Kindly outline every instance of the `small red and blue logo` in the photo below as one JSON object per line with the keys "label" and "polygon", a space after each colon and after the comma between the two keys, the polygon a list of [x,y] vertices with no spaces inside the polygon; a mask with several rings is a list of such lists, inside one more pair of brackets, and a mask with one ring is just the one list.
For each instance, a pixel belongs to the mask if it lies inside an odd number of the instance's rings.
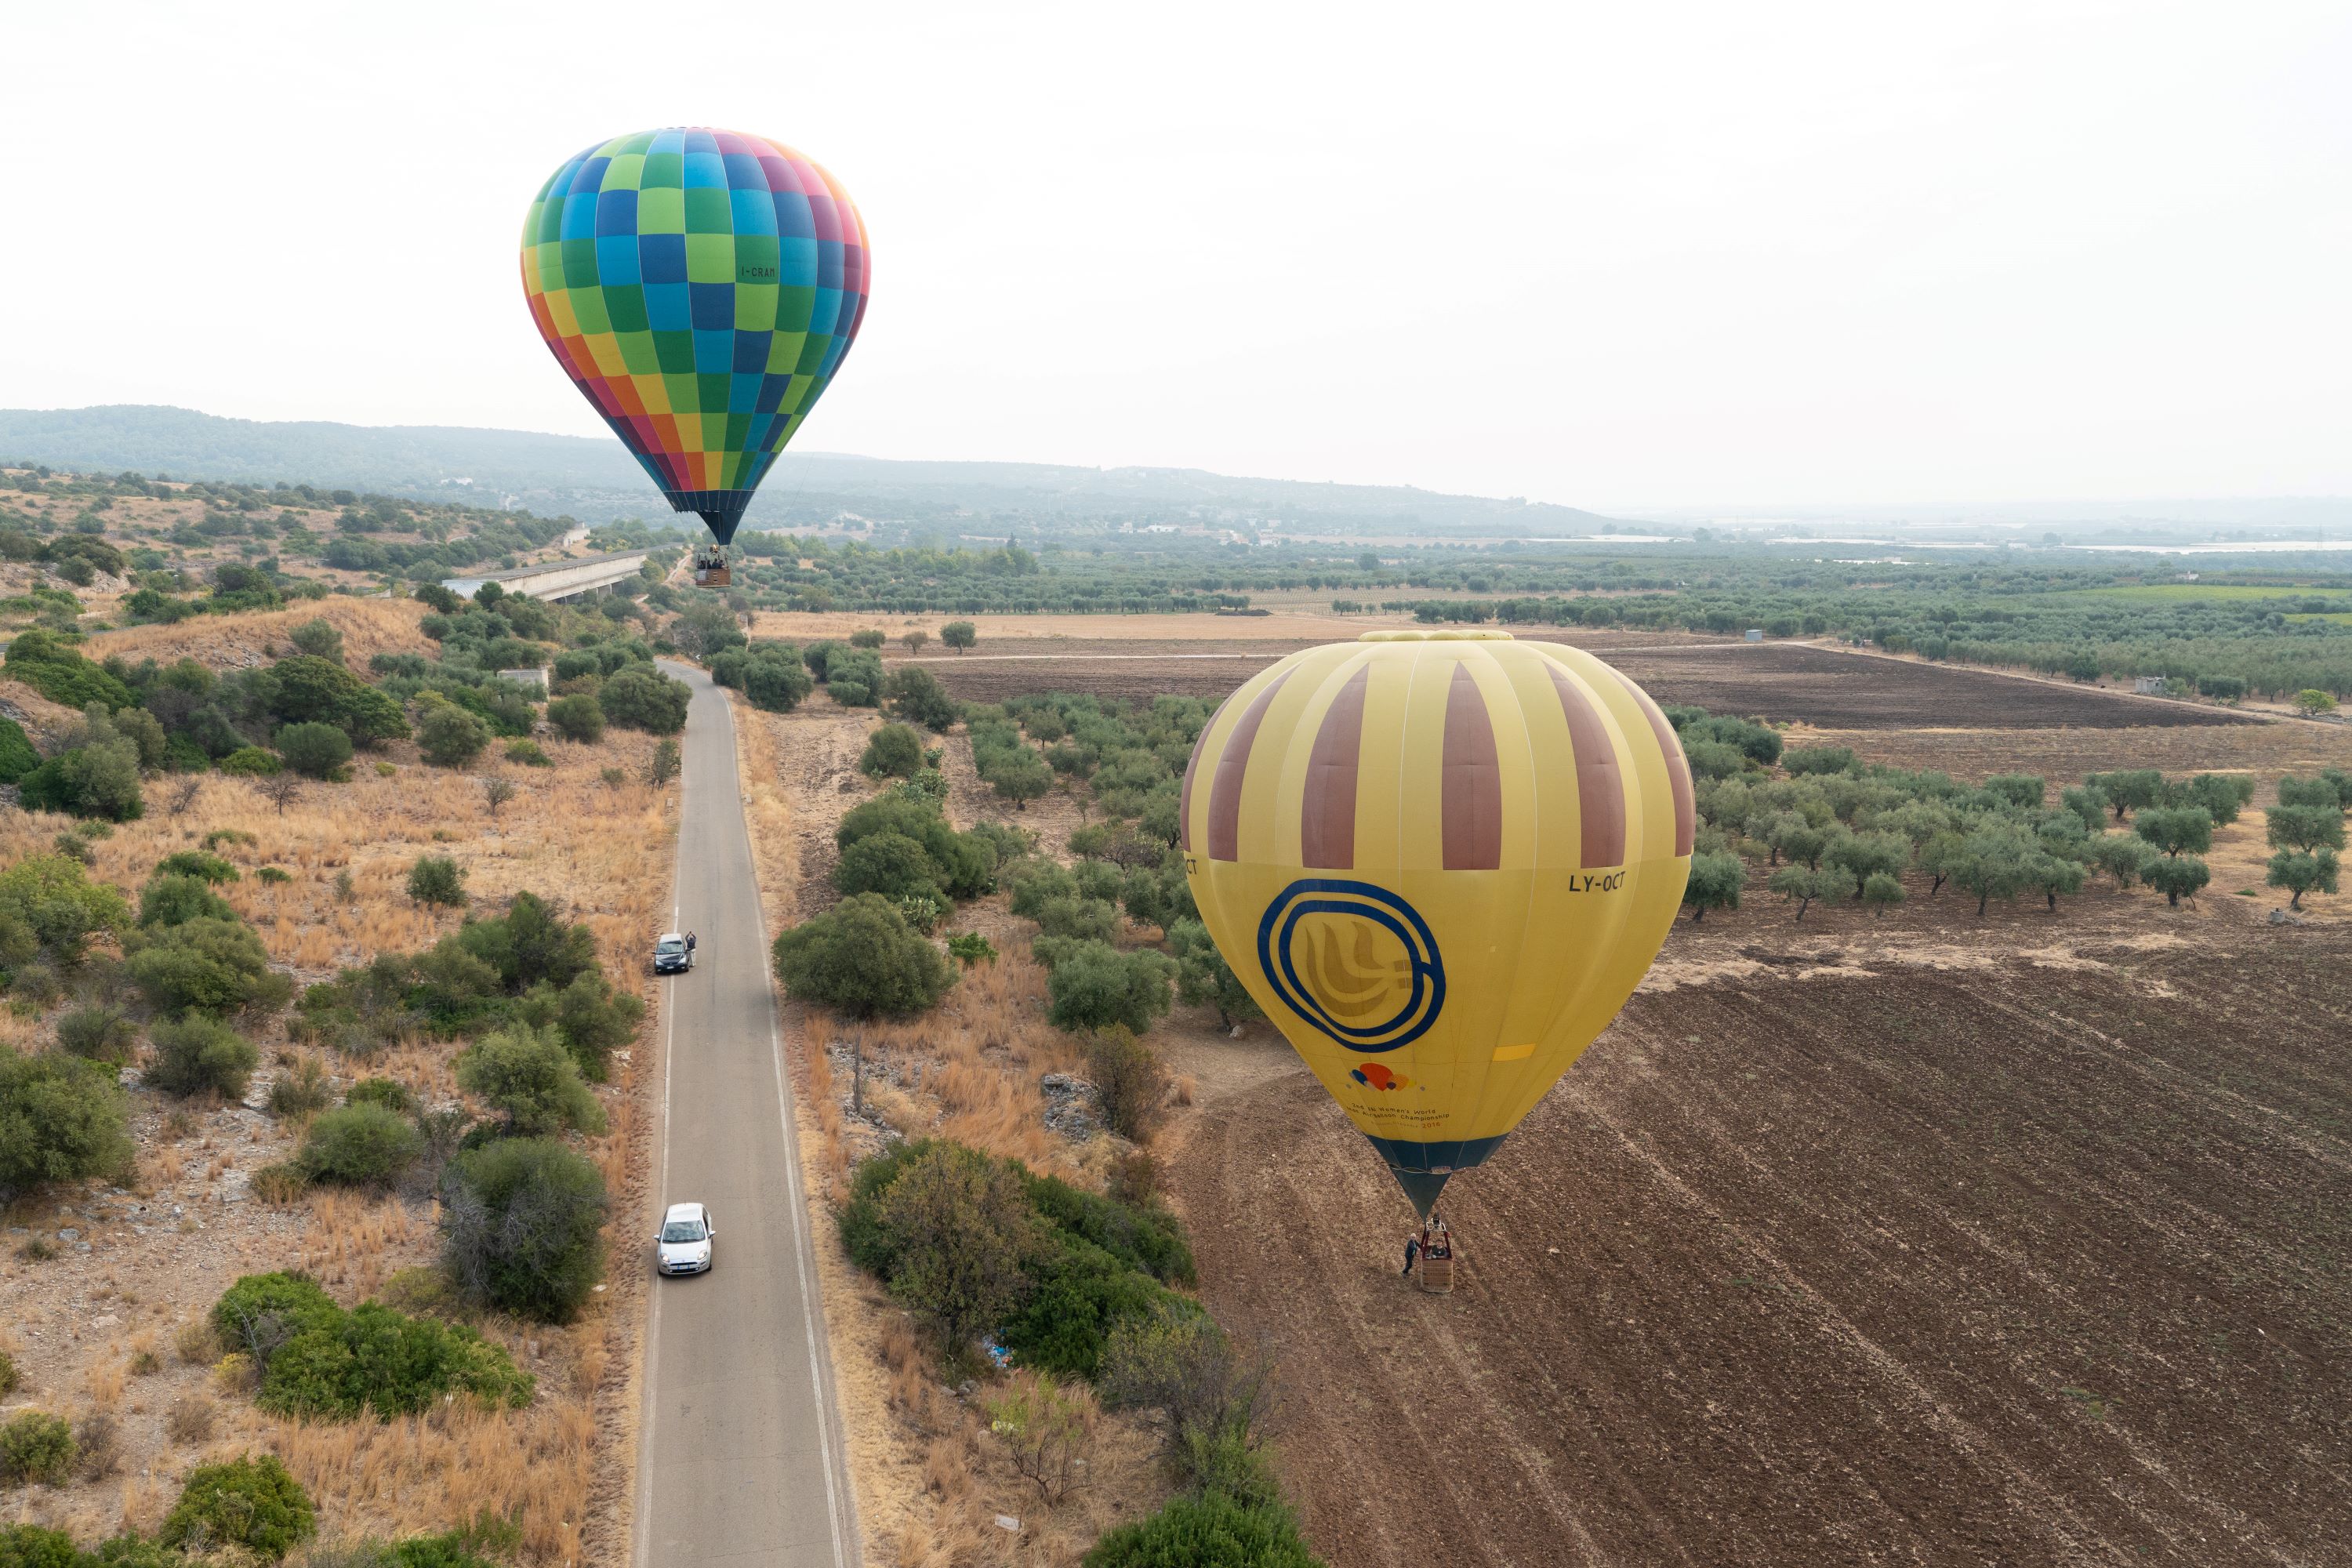
{"label": "small red and blue logo", "polygon": [[1350,1076],[1355,1081],[1380,1091],[1398,1090],[1411,1087],[1412,1081],[1404,1075],[1394,1072],[1384,1065],[1375,1062],[1362,1065],[1351,1070]]}

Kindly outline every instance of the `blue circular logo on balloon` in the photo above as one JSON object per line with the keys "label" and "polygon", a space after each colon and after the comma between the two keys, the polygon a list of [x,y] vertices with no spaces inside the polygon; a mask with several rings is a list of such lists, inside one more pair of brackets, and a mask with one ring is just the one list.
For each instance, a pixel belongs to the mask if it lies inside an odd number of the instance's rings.
{"label": "blue circular logo on balloon", "polygon": [[1257,954],[1265,978],[1287,1006],[1344,1047],[1365,1054],[1391,1051],[1417,1038],[1433,1024],[1444,1002],[1445,983],[1442,959],[1429,926],[1404,899],[1386,889],[1349,879],[1301,879],[1284,889],[1268,906],[1258,927]]}

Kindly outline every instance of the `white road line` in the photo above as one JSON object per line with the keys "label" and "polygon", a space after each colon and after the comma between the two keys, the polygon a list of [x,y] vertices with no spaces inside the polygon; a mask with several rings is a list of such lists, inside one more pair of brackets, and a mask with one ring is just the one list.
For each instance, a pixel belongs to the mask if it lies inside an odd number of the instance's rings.
{"label": "white road line", "polygon": [[[656,1279],[647,1289],[650,1297],[646,1334],[640,1352],[644,1380],[637,1458],[638,1479],[635,1561],[642,1568],[651,1568],[649,1534],[651,1512],[652,1468],[649,1461],[657,1405],[654,1384],[662,1294]],[[670,1142],[667,1135],[675,1029],[675,987],[661,995],[664,1020],[662,1098],[656,1127],[661,1148],[661,1184],[655,1196],[657,1206],[668,1191]],[[682,906],[676,899],[683,861],[684,761],[681,757],[680,816],[674,848],[673,880],[675,921]]]}

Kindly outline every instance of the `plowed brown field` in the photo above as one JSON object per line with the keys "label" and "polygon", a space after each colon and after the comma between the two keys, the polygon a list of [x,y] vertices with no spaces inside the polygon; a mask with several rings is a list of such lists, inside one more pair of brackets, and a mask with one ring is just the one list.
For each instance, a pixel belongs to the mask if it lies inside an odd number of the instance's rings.
{"label": "plowed brown field", "polygon": [[[1661,702],[1698,705],[1720,712],[1850,731],[1957,728],[1995,730],[2234,727],[2263,722],[2260,717],[2210,706],[2158,700],[1966,668],[1867,656],[1795,643],[1750,645],[1627,633],[1527,633],[1590,648],[1638,681]],[[1042,639],[1033,642],[1001,641],[966,657],[929,657],[923,661],[960,700],[991,701],[1050,689],[1132,699],[1164,694],[1222,697],[1273,661],[1314,643],[1311,639],[1138,642]]]}
{"label": "plowed brown field", "polygon": [[2030,911],[1870,952],[1868,937],[1743,921],[1740,935],[1679,929],[1653,983],[1487,1166],[1457,1181],[1444,1208],[1467,1243],[1464,1289],[1440,1299],[1398,1279],[1405,1205],[1368,1149],[1277,1041],[1193,1047],[1203,1110],[1176,1171],[1213,1310],[1231,1329],[1269,1336],[1292,1390],[1283,1456],[1314,1542],[1338,1568],[1381,1564],[2322,1563],[2352,1561],[2352,1058],[2349,932],[2255,926],[2242,908],[2190,922],[2140,898],[2033,928]]}

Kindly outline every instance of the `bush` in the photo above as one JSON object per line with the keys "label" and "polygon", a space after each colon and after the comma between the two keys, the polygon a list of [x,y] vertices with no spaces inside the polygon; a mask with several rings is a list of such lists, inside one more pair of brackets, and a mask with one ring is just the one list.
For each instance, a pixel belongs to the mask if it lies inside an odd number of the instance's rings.
{"label": "bush", "polygon": [[42,1184],[122,1174],[131,1170],[136,1154],[127,1130],[127,1106],[113,1070],[96,1063],[57,1053],[23,1054],[0,1045],[0,1193],[16,1194]]}
{"label": "bush", "polygon": [[1146,1032],[1171,1005],[1171,988],[1179,966],[1164,953],[1147,949],[1121,952],[1102,941],[1080,940],[1057,955],[1048,977],[1048,1020],[1057,1027],[1079,1033],[1121,1026],[1138,1036]]}
{"label": "bush", "polygon": [[890,1242],[889,1284],[894,1294],[929,1322],[945,1350],[960,1352],[997,1321],[1018,1300],[1026,1282],[1020,1266],[1034,1224],[1024,1188],[1013,1170],[976,1151],[948,1143],[930,1143],[907,1160],[877,1200],[874,1217]]}
{"label": "bush", "polygon": [[157,1539],[165,1546],[212,1552],[225,1546],[241,1547],[264,1561],[276,1562],[315,1530],[316,1515],[311,1501],[273,1455],[263,1455],[198,1468],[191,1473],[179,1500],[162,1527]]}
{"label": "bush", "polygon": [[604,1263],[601,1231],[609,1208],[603,1177],[593,1163],[552,1140],[506,1139],[459,1155],[452,1163],[444,1207],[445,1258],[457,1286],[472,1300],[534,1319],[563,1322],[574,1317],[592,1293]]}
{"label": "bush", "polygon": [[240,919],[235,909],[213,891],[206,882],[193,876],[157,874],[142,891],[139,925],[150,930],[177,926],[197,918],[236,922]]}
{"label": "bush", "polygon": [[276,745],[287,766],[306,776],[322,780],[341,778],[353,753],[352,742],[343,731],[331,724],[310,722],[289,725],[278,731]]}
{"label": "bush", "polygon": [[583,692],[558,698],[547,704],[545,718],[557,731],[571,742],[586,743],[601,741],[605,729],[605,716],[595,697]]}
{"label": "bush", "polygon": [[69,1473],[76,1457],[76,1444],[69,1426],[64,1418],[36,1410],[25,1410],[0,1425],[0,1478],[14,1482],[61,1483]]}
{"label": "bush", "polygon": [[268,1108],[272,1115],[279,1118],[308,1116],[328,1106],[332,1099],[321,1063],[314,1057],[305,1056],[293,1062],[273,1082],[268,1095]]}
{"label": "bush", "polygon": [[19,1374],[12,1357],[4,1351],[0,1351],[0,1399],[4,1399],[15,1391],[19,1382]]}
{"label": "bush", "polygon": [[284,764],[277,754],[262,748],[247,745],[239,747],[224,756],[218,764],[222,772],[234,775],[257,777],[273,775],[282,771]]}
{"label": "bush", "polygon": [[258,1061],[258,1048],[224,1024],[209,1016],[195,1015],[158,1023],[152,1031],[152,1057],[145,1073],[145,1081],[182,1099],[209,1090],[231,1100],[242,1099],[251,1072]]}
{"label": "bush", "polygon": [[961,654],[974,646],[977,640],[977,631],[973,622],[960,620],[943,624],[939,636],[943,645],[955,649]]}
{"label": "bush", "polygon": [[908,1016],[932,1007],[953,982],[954,974],[937,949],[908,925],[888,900],[875,893],[860,893],[844,900],[835,909],[779,934],[773,942],[773,961],[777,976],[793,996],[857,1017]]}
{"label": "bush", "polygon": [[688,688],[648,666],[632,665],[610,676],[599,689],[597,700],[606,721],[614,725],[644,731],[659,735],[674,735],[683,731],[691,694]]}
{"label": "bush", "polygon": [[1241,1503],[1221,1490],[1171,1500],[1158,1514],[1107,1531],[1082,1559],[1084,1568],[1322,1568],[1319,1561],[1298,1536],[1295,1521],[1286,1509],[1275,1502]]}
{"label": "bush", "polygon": [[861,771],[871,776],[906,778],[913,776],[923,765],[923,743],[914,730],[903,724],[890,723],[877,728],[872,734],[858,764]]}
{"label": "bush", "polygon": [[417,734],[420,753],[425,762],[443,766],[458,766],[473,760],[485,748],[489,738],[489,728],[482,720],[453,702],[435,707],[419,724]]}
{"label": "bush", "polygon": [[454,858],[423,856],[413,866],[406,883],[408,895],[418,903],[447,907],[464,907],[469,900],[463,885],[467,872]]}
{"label": "bush", "polygon": [[419,1106],[414,1092],[399,1081],[383,1078],[369,1078],[355,1083],[344,1097],[346,1105],[377,1104],[403,1116],[414,1115]]}
{"label": "bush", "polygon": [[322,658],[341,665],[344,656],[342,634],[331,623],[322,618],[317,618],[294,627],[289,634],[289,639],[298,653]]}
{"label": "bush", "polygon": [[309,1180],[347,1185],[383,1185],[394,1181],[415,1163],[423,1147],[420,1134],[408,1120],[386,1105],[362,1100],[320,1113],[310,1124],[296,1163]]}
{"label": "bush", "polygon": [[182,850],[164,857],[157,864],[152,874],[192,877],[212,885],[232,883],[240,879],[240,873],[234,864],[206,850]]}
{"label": "bush", "polygon": [[128,1063],[135,1053],[138,1038],[137,1025],[122,1008],[109,1003],[93,1002],[68,1009],[59,1016],[56,1026],[58,1047],[73,1056],[118,1067]]}
{"label": "bush", "polygon": [[1057,1508],[1084,1480],[1099,1411],[1086,1387],[1063,1388],[1049,1375],[1016,1378],[1005,1392],[982,1398],[982,1404],[992,1431],[1003,1441],[1016,1471],[1037,1488],[1046,1508]]}
{"label": "bush", "polygon": [[0,784],[16,784],[40,764],[41,760],[20,724],[13,719],[0,717]]}
{"label": "bush", "polygon": [[26,1523],[0,1526],[0,1568],[87,1568],[94,1560],[78,1550],[71,1537],[61,1531]]}
{"label": "bush", "polygon": [[524,1137],[551,1136],[568,1130],[597,1134],[604,1130],[606,1120],[599,1101],[583,1080],[576,1063],[551,1029],[539,1030],[526,1023],[490,1034],[456,1058],[457,1084],[503,1114],[509,1134]]}
{"label": "bush", "polygon": [[1167,1090],[1167,1075],[1154,1053],[1125,1027],[1114,1026],[1096,1033],[1087,1043],[1087,1073],[1098,1094],[1104,1121],[1113,1131],[1133,1142],[1143,1142],[1159,1116]]}
{"label": "bush", "polygon": [[997,950],[984,934],[975,931],[956,933],[948,938],[946,944],[949,954],[968,968],[980,963],[992,961],[997,955]]}
{"label": "bush", "polygon": [[888,699],[892,714],[898,719],[943,732],[960,719],[961,709],[929,671],[917,667],[903,667],[887,677],[879,689]]}
{"label": "bush", "polygon": [[845,894],[875,893],[891,900],[936,891],[939,881],[938,870],[919,842],[898,833],[881,833],[858,840],[845,850],[832,875],[836,889]]}
{"label": "bush", "polygon": [[241,1277],[212,1311],[212,1326],[220,1340],[238,1346],[262,1368],[257,1403],[265,1410],[286,1416],[352,1419],[371,1413],[382,1421],[428,1410],[451,1394],[469,1394],[491,1405],[520,1408],[532,1397],[536,1380],[518,1369],[506,1351],[483,1340],[473,1329],[407,1315],[382,1303],[369,1302],[345,1312],[306,1275],[280,1273]]}
{"label": "bush", "polygon": [[143,797],[139,787],[142,763],[137,745],[131,740],[117,738],[64,751],[23,775],[19,782],[19,800],[26,809],[54,811],[86,817],[115,821],[135,820],[143,816]]}
{"label": "bush", "polygon": [[246,1008],[268,1009],[282,1005],[291,994],[291,982],[271,970],[257,936],[241,922],[219,918],[198,918],[126,940],[126,945],[136,944],[128,961],[129,973],[158,1010],[175,1014],[191,1010],[217,1014]]}

